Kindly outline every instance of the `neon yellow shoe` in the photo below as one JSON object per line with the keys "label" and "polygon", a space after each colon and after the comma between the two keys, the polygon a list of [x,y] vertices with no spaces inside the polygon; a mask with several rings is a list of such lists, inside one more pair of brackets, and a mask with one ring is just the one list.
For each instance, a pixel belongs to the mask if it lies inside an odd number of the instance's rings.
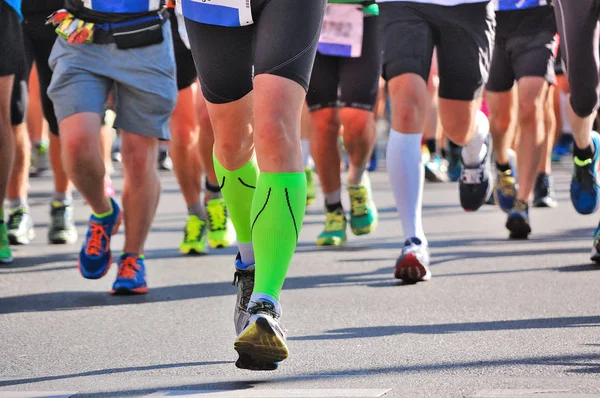
{"label": "neon yellow shoe", "polygon": [[8,264],[13,262],[12,253],[9,245],[7,229],[6,224],[2,221],[0,224],[0,264]]}
{"label": "neon yellow shoe", "polygon": [[317,246],[343,246],[347,238],[346,232],[347,222],[343,209],[341,207],[332,212],[326,212],[326,218],[324,231],[317,237]]}
{"label": "neon yellow shoe", "polygon": [[207,253],[207,230],[208,222],[199,218],[194,215],[189,215],[186,223],[184,239],[180,245],[180,251],[184,254],[203,254]]}
{"label": "neon yellow shoe", "polygon": [[351,202],[350,221],[351,229],[355,235],[364,235],[373,232],[376,228],[378,221],[378,212],[375,204],[372,199],[371,186],[370,180],[367,173],[365,173],[362,184],[356,185],[352,185],[348,184],[348,190]]}
{"label": "neon yellow shoe", "polygon": [[207,201],[206,208],[208,215],[208,239],[209,245],[213,248],[224,248],[229,246],[234,243],[236,236],[235,230],[227,211],[224,199],[222,198],[218,198]]}
{"label": "neon yellow shoe", "polygon": [[315,200],[316,196],[316,192],[313,175],[311,168],[306,167],[305,170],[306,177],[307,183],[307,205],[309,205]]}

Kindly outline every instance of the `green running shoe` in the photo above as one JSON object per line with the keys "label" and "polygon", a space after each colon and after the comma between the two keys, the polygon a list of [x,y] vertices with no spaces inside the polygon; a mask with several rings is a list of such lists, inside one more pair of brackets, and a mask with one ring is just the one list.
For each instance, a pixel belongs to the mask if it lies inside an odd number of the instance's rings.
{"label": "green running shoe", "polygon": [[13,262],[12,253],[9,245],[7,229],[6,225],[3,220],[0,220],[0,264],[8,264]]}
{"label": "green running shoe", "polygon": [[348,190],[351,204],[350,221],[351,229],[355,235],[364,235],[375,231],[378,221],[378,212],[375,204],[372,199],[371,186],[368,174],[365,173],[362,184],[356,185],[348,184]]}
{"label": "green running shoe", "polygon": [[317,237],[317,246],[343,246],[347,238],[346,232],[347,222],[343,208],[341,207],[332,212],[327,211],[324,231]]}
{"label": "green running shoe", "polygon": [[307,183],[307,205],[309,205],[315,200],[316,196],[316,192],[313,173],[311,168],[307,167],[306,166],[305,171]]}
{"label": "green running shoe", "polygon": [[208,216],[208,239],[209,245],[213,248],[224,248],[229,246],[234,243],[236,236],[235,230],[227,210],[225,202],[223,198],[218,198],[209,200],[206,205],[206,209]]}
{"label": "green running shoe", "polygon": [[184,239],[180,245],[180,251],[184,254],[204,254],[208,251],[207,244],[207,232],[208,222],[199,218],[194,215],[189,215],[186,223]]}

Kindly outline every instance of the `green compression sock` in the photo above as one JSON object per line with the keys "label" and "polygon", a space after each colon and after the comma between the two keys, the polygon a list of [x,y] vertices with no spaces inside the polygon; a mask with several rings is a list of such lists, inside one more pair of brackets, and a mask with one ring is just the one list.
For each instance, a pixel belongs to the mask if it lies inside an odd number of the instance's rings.
{"label": "green compression sock", "polygon": [[243,243],[248,243],[252,241],[251,226],[251,213],[252,203],[255,192],[259,171],[255,156],[250,159],[247,164],[236,170],[232,171],[228,170],[221,166],[216,157],[213,155],[215,170],[228,211],[235,228],[238,242]]}
{"label": "green compression sock", "polygon": [[290,264],[294,253],[303,221],[306,205],[306,176],[304,172],[294,173],[261,173],[258,179],[256,191],[252,206],[252,240],[255,252],[256,264],[254,293],[263,293],[278,299]]}

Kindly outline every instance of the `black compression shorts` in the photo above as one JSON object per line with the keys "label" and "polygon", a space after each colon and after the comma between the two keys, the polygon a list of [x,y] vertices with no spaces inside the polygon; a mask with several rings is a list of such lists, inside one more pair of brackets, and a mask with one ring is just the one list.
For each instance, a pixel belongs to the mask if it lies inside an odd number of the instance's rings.
{"label": "black compression shorts", "polygon": [[260,74],[272,74],[292,80],[307,90],[318,42],[326,0],[252,0],[253,25],[232,28],[205,24],[186,19],[186,25],[203,93],[207,101],[218,104],[233,102],[240,99],[252,91],[253,85],[253,77]]}
{"label": "black compression shorts", "polygon": [[364,18],[363,44],[361,56],[357,58],[340,57],[323,55],[317,52],[307,96],[307,103],[311,111],[327,108],[347,107],[373,111],[378,96],[379,82],[381,74],[381,47],[378,40],[377,17],[370,16]]}
{"label": "black compression shorts", "polygon": [[13,125],[18,125],[25,121],[26,110],[28,101],[28,87],[29,77],[34,61],[37,69],[40,88],[41,99],[44,116],[48,123],[50,132],[54,134],[58,134],[58,125],[55,114],[53,105],[47,94],[47,89],[50,83],[52,76],[52,72],[49,67],[48,62],[49,56],[57,36],[52,25],[46,25],[47,12],[25,15],[22,26],[22,30],[24,42],[25,64],[24,68],[16,74],[13,89],[13,94],[11,104],[11,121]]}
{"label": "black compression shorts", "polygon": [[24,69],[24,56],[22,32],[20,26],[19,16],[13,8],[7,4],[4,0],[0,0],[0,76],[7,76],[14,75],[20,72]]}
{"label": "black compression shorts", "polygon": [[497,23],[496,38],[490,74],[486,89],[492,92],[502,92],[510,90],[515,82],[524,77],[544,77],[548,83],[555,84],[556,80],[555,76],[554,65],[558,42],[558,38],[554,15],[552,7],[538,7],[522,10],[497,12],[496,17]]}
{"label": "black compression shorts", "polygon": [[191,51],[186,46],[180,36],[178,21],[174,11],[170,13],[171,27],[174,47],[174,51],[177,74],[177,86],[178,90],[182,90],[191,86],[197,80],[197,74]]}
{"label": "black compression shorts", "polygon": [[427,82],[428,80],[434,46],[437,50],[440,82],[439,97],[447,99],[469,101],[481,96],[484,85],[487,81],[493,46],[495,22],[494,2],[469,3],[453,6],[398,1],[380,3],[380,38],[384,43],[383,75],[387,81],[406,73],[418,74]]}

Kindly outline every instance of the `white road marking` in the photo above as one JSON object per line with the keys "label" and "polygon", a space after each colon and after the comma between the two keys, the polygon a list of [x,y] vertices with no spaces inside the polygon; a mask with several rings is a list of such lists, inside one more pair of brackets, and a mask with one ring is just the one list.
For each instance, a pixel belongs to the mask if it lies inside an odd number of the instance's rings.
{"label": "white road marking", "polygon": [[339,397],[381,397],[392,389],[246,389],[244,390],[208,390],[186,391],[160,391],[145,398],[172,397],[196,397],[200,398],[211,397],[252,398],[297,397],[307,398],[324,397],[328,398]]}

